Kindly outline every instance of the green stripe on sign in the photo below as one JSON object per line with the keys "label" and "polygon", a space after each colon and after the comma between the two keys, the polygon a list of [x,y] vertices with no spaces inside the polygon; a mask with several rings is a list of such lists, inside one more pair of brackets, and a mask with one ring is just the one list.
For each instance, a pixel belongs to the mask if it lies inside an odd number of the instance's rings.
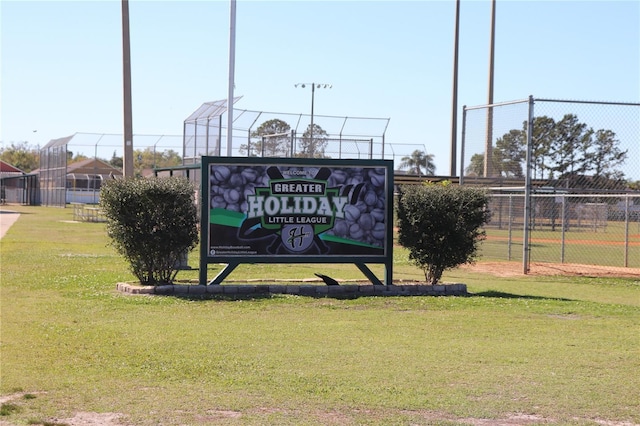
{"label": "green stripe on sign", "polygon": [[240,227],[246,216],[242,213],[233,211],[229,211],[221,208],[215,208],[210,211],[210,223],[214,224],[227,226],[234,227]]}
{"label": "green stripe on sign", "polygon": [[382,249],[382,247],[362,242],[331,235],[321,234],[320,236],[321,240],[325,241],[345,244],[350,245],[359,246],[377,249]]}

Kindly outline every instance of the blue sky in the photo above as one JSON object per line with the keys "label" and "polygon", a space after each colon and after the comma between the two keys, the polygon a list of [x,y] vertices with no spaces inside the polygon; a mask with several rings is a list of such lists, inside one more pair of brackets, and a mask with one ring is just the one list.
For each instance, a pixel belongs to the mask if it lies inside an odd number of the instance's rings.
{"label": "blue sky", "polygon": [[[236,108],[298,114],[310,113],[311,90],[293,87],[298,82],[330,83],[333,88],[315,90],[315,115],[391,118],[385,135],[387,143],[413,145],[435,155],[437,174],[448,174],[449,165],[455,1],[247,1],[237,1],[235,96],[243,96]],[[123,133],[121,7],[120,1],[0,1],[0,5],[1,23],[1,103],[0,139],[3,145],[23,141],[44,146],[49,140],[78,132],[101,133]],[[520,100],[530,95],[543,98],[640,102],[640,1],[514,1],[497,0],[494,101]],[[130,0],[131,56],[133,103],[133,129],[135,134],[181,135],[185,118],[206,101],[225,99],[228,91],[229,1],[154,1]],[[489,34],[491,3],[487,0],[461,2],[458,108],[487,103]]]}

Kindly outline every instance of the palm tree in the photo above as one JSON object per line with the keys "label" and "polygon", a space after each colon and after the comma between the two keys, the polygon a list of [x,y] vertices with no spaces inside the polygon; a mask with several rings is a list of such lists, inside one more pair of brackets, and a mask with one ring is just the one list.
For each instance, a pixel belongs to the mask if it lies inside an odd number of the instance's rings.
{"label": "palm tree", "polygon": [[[399,167],[401,169],[407,169],[408,174],[415,174],[419,175],[423,174],[428,175],[434,175],[436,168],[434,161],[434,154],[427,154],[421,150],[416,150],[409,156],[402,157]],[[422,173],[423,169],[425,173]]]}

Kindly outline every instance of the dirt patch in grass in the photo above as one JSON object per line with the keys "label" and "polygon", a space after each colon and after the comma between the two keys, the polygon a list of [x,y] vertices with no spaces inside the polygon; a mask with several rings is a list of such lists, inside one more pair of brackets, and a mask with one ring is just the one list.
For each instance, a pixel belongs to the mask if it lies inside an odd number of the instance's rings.
{"label": "dirt patch in grass", "polygon": [[[464,418],[441,412],[428,410],[387,410],[381,411],[376,409],[345,411],[327,411],[313,410],[307,413],[272,407],[258,407],[244,411],[217,409],[209,409],[194,417],[195,424],[217,424],[232,420],[242,422],[242,416],[247,415],[253,418],[277,413],[286,417],[302,417],[303,414],[327,424],[338,425],[348,425],[353,424],[354,416],[359,417],[363,416],[372,420],[381,419],[388,419],[395,416],[413,418],[419,421],[436,422],[448,422],[461,425],[482,426],[523,426],[549,424],[558,424],[558,420],[537,415],[518,413],[507,414],[500,418],[487,419],[470,417]],[[71,418],[50,418],[31,423],[35,425],[68,426],[129,426],[123,413],[76,412]],[[624,421],[615,421],[603,419],[594,419],[572,418],[578,423],[593,423],[604,426],[640,426],[640,424]],[[9,403],[24,400],[26,393],[16,393],[0,396],[0,403]],[[16,426],[9,417],[0,418],[0,426]]]}
{"label": "dirt patch in grass", "polygon": [[[70,426],[125,426],[127,425],[119,421],[124,416],[119,413],[106,413],[84,412],[77,412],[70,418],[50,418],[37,420],[33,420],[33,425]],[[35,398],[44,392],[27,393],[23,391],[0,396],[0,404],[4,405],[11,404],[21,408],[21,403]],[[8,415],[4,418],[0,418],[0,426],[14,426],[15,424],[10,421],[10,416]]]}
{"label": "dirt patch in grass", "polygon": [[106,413],[84,412],[78,412],[72,418],[58,419],[49,419],[48,421],[54,424],[73,426],[121,426],[124,424],[119,421],[123,414],[115,413]]}
{"label": "dirt patch in grass", "polygon": [[[257,407],[244,412],[228,410],[208,410],[203,416],[196,416],[196,421],[205,424],[220,422],[228,419],[241,420],[244,415],[248,415],[255,419],[263,416],[278,414],[286,418],[301,418],[306,417],[327,425],[349,425],[358,424],[354,421],[354,417],[364,417],[375,423],[378,422],[383,424],[391,418],[398,418],[413,419],[413,421],[432,423],[446,422],[463,426],[526,426],[547,424],[551,425],[562,424],[556,419],[537,415],[521,413],[509,413],[500,418],[487,419],[468,417],[464,418],[437,411],[427,410],[383,410],[371,409],[347,411],[330,411],[312,410],[308,412],[294,411],[272,407]],[[632,422],[624,422],[601,419],[576,418],[571,419],[578,424],[585,423],[593,423],[604,426],[640,426]],[[412,424],[410,419],[407,424]]]}
{"label": "dirt patch in grass", "polygon": [[[541,263],[531,262],[528,275],[547,276],[552,276],[556,275],[567,276],[604,277],[619,277],[640,279],[640,268],[630,268],[606,266],[579,264]],[[521,262],[486,262],[482,261],[472,265],[466,265],[460,266],[460,269],[482,273],[488,273],[500,277],[523,276],[523,267]]]}
{"label": "dirt patch in grass", "polygon": [[[40,421],[35,421],[29,424],[40,425],[63,426],[126,426],[126,423],[120,422],[120,418],[124,415],[117,413],[105,413],[83,412],[79,412],[70,418],[60,419],[56,418],[50,419],[44,419]],[[0,426],[14,426],[17,425],[9,421],[0,419]]]}

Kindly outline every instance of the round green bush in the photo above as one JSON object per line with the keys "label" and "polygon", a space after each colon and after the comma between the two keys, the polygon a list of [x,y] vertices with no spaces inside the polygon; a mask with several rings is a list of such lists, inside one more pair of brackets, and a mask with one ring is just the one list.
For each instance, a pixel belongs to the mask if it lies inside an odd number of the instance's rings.
{"label": "round green bush", "polygon": [[462,264],[473,262],[476,256],[479,242],[486,236],[482,226],[489,221],[488,196],[483,189],[446,184],[405,185],[400,188],[397,210],[399,233],[399,243],[408,249],[410,258],[424,271],[427,283],[435,284],[440,280],[444,270],[456,267]]}
{"label": "round green bush", "polygon": [[198,244],[198,219],[194,187],[187,179],[179,177],[164,177],[162,178],[136,178],[109,180],[102,186],[100,197],[100,206],[107,220],[107,233],[111,240],[111,244],[129,263],[133,273],[143,285],[162,285],[172,283],[175,278],[181,258]]}

